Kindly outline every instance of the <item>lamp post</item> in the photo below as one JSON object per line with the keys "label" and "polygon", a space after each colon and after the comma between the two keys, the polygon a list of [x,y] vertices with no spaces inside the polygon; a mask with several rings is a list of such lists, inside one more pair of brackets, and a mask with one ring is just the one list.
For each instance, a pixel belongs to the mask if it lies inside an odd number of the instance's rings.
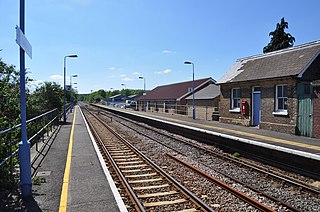
{"label": "lamp post", "polygon": [[[21,188],[22,196],[26,198],[32,195],[32,180],[31,176],[30,147],[30,143],[27,138],[26,112],[26,106],[25,77],[26,68],[25,67],[25,49],[18,43],[20,47],[19,53],[20,55],[20,100],[21,122],[21,142],[19,142],[19,151],[20,177],[20,184]],[[20,0],[20,9],[19,11],[20,15],[19,20],[20,18],[20,29],[23,35],[25,31],[25,0]]]}
{"label": "lamp post", "polygon": [[145,90],[146,92],[146,88],[145,77],[141,76],[140,75],[139,79],[143,79],[144,81],[144,94],[143,92],[144,98],[144,106],[143,107],[146,112],[145,100],[146,102],[145,98],[146,100],[145,96],[146,96]]}
{"label": "lamp post", "polygon": [[[111,86],[110,91],[110,97],[113,97],[113,88]],[[111,100],[112,104],[114,102],[114,98],[112,98]]]}
{"label": "lamp post", "polygon": [[[72,89],[72,78],[78,77],[78,75],[71,75],[70,78],[70,105],[71,103],[70,109],[70,111],[72,114],[73,104]],[[74,84],[76,84],[75,82]]]}
{"label": "lamp post", "polygon": [[123,93],[125,97],[126,95],[126,85],[123,83],[120,85],[124,87],[124,93]]}
{"label": "lamp post", "polygon": [[64,115],[63,113],[64,117],[63,117],[64,119],[64,123],[66,123],[66,59],[67,57],[74,58],[79,57],[75,54],[71,55],[64,56]]}
{"label": "lamp post", "polygon": [[192,118],[195,119],[195,107],[194,92],[194,63],[189,61],[185,61],[184,64],[189,65],[191,64],[193,68],[193,73],[192,88]]}

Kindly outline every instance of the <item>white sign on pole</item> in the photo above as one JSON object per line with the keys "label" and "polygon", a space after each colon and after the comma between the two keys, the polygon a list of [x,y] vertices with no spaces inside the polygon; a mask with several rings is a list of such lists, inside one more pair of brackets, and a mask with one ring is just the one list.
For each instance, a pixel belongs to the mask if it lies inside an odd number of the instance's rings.
{"label": "white sign on pole", "polygon": [[27,53],[30,58],[31,60],[32,58],[32,47],[27,39],[24,34],[18,26],[16,26],[16,43]]}

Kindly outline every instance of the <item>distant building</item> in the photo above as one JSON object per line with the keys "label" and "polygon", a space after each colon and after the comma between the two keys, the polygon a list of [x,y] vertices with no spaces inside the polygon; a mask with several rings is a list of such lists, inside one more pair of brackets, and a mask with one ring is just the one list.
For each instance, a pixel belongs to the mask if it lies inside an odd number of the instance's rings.
{"label": "distant building", "polygon": [[125,96],[121,94],[117,94],[117,95],[112,96],[108,98],[107,97],[107,101],[108,103],[123,101],[123,99]]}
{"label": "distant building", "polygon": [[[166,85],[159,86],[148,92],[145,96],[140,96],[138,100],[138,104],[140,109],[146,107],[147,111],[152,111],[173,113],[184,114],[184,115],[188,114],[187,102],[187,98],[191,95],[192,97],[192,81],[186,81],[188,82],[183,82]],[[215,80],[211,78],[205,78],[203,79],[199,79],[194,81],[195,93],[203,89],[212,84],[215,84]]]}
{"label": "distant building", "polygon": [[220,121],[225,123],[238,124],[248,126],[258,126],[263,129],[268,129],[292,134],[296,134],[306,136],[319,136],[320,132],[319,121],[320,103],[319,99],[320,61],[320,41],[314,42],[269,53],[238,59],[234,64],[224,75],[218,82],[221,91],[220,106]]}
{"label": "distant building", "polygon": [[[214,114],[219,115],[220,90],[220,86],[217,85],[213,83],[194,93],[194,102],[197,110],[196,111],[196,116],[200,119],[208,120],[212,120],[212,118]],[[193,103],[193,96],[189,95],[186,99],[187,106],[189,111],[188,113],[191,114],[192,107]]]}

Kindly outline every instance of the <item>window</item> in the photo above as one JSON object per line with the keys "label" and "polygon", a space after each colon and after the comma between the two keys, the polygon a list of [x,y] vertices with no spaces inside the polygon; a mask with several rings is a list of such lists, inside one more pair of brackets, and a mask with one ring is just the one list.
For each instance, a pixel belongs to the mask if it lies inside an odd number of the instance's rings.
{"label": "window", "polygon": [[233,88],[231,91],[231,109],[233,110],[237,110],[238,108],[240,113],[240,88]]}
{"label": "window", "polygon": [[277,85],[276,88],[276,105],[275,112],[276,112],[284,113],[279,115],[287,115],[287,110],[288,102],[287,104],[288,98],[288,89],[287,85]]}

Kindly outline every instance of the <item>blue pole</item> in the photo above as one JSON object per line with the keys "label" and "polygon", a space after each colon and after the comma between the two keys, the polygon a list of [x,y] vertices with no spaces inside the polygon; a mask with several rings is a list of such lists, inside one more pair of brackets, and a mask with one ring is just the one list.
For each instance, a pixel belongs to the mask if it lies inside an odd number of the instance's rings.
{"label": "blue pole", "polygon": [[195,118],[195,106],[194,91],[194,63],[192,63],[193,70],[193,74],[192,89],[192,106],[193,104],[192,109],[192,114],[193,112],[192,116],[194,120]]}
{"label": "blue pole", "polygon": [[147,109],[146,106],[146,88],[145,77],[143,78],[144,80],[144,111],[147,112],[146,109]]}
{"label": "blue pole", "polygon": [[[20,46],[20,99],[21,121],[21,132],[22,140],[19,144],[19,150],[20,172],[20,183],[22,195],[24,198],[28,197],[32,195],[32,185],[31,174],[30,151],[30,144],[27,139],[26,118],[26,104],[25,81],[25,52]],[[20,0],[20,29],[24,34],[25,28],[24,18],[25,16],[25,0]]]}
{"label": "blue pole", "polygon": [[72,113],[73,106],[72,91],[72,76],[70,76],[70,113]]}
{"label": "blue pole", "polygon": [[66,123],[66,57],[68,56],[65,56],[64,59],[64,112],[63,116],[64,120],[64,123]]}

